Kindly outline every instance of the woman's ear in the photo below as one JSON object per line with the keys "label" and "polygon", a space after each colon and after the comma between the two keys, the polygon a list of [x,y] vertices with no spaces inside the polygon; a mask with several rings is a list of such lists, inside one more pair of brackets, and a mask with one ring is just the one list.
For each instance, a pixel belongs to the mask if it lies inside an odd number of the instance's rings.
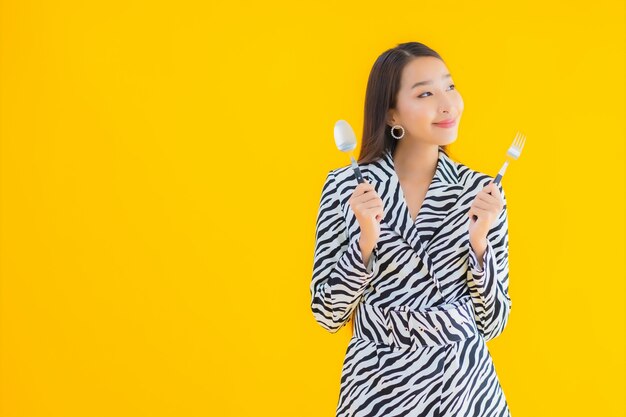
{"label": "woman's ear", "polygon": [[396,113],[395,109],[391,108],[387,110],[387,117],[386,122],[389,128],[397,124],[396,121]]}

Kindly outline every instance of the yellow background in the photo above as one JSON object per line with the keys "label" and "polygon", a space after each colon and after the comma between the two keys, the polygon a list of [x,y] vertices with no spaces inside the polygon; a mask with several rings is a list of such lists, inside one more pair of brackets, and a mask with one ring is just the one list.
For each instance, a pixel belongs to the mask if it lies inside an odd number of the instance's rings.
{"label": "yellow background", "polygon": [[337,400],[341,363],[350,334],[349,327],[332,336],[316,324],[309,308],[315,220],[323,181],[328,170],[349,164],[348,156],[335,149],[331,129],[338,118],[350,121],[360,139],[366,81],[373,62],[385,50],[405,41],[421,41],[443,55],[466,106],[452,157],[475,169],[495,176],[516,130],[527,134],[523,156],[510,165],[504,180],[510,215],[510,294],[515,302],[507,329],[489,346],[513,416],[624,416],[625,376],[624,199],[625,18],[624,1],[563,2],[329,2],[92,2],[3,0],[0,9],[1,259],[1,416],[332,416]]}

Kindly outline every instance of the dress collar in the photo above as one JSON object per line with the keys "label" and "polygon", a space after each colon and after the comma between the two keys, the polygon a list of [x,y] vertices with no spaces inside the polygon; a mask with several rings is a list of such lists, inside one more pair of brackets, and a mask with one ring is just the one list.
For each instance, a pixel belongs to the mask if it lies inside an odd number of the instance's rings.
{"label": "dress collar", "polygon": [[[457,163],[450,158],[442,147],[438,147],[438,158],[436,170],[431,183],[459,184],[459,179]],[[398,180],[392,152],[390,149],[386,149],[383,153],[382,157],[375,161],[369,164],[368,173],[372,178],[378,182],[384,182],[393,177]]]}

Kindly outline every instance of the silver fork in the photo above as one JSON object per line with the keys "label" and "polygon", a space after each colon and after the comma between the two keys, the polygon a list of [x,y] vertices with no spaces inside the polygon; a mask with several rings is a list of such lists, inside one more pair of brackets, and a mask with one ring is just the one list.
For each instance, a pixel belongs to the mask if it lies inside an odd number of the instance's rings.
{"label": "silver fork", "polygon": [[[511,157],[515,160],[517,160],[521,154],[523,147],[525,143],[525,136],[521,132],[517,132],[515,138],[510,146],[507,151],[507,156]],[[509,163],[508,158],[502,166],[498,173],[493,182],[497,185],[500,183],[503,176]],[[477,215],[472,215],[473,219],[477,221]]]}
{"label": "silver fork", "polygon": [[[525,136],[521,132],[517,132],[515,138],[510,146],[507,151],[507,156],[511,157],[515,160],[517,160],[521,154],[523,148],[526,140]],[[499,171],[493,182],[496,184],[499,184],[509,164],[509,160],[506,160]]]}

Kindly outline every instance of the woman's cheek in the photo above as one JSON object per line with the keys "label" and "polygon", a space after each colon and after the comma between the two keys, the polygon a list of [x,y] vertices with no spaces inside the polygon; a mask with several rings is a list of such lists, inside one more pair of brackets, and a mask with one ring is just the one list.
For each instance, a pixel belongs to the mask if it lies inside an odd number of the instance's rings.
{"label": "woman's cheek", "polygon": [[464,108],[464,102],[460,93],[457,93],[457,106],[459,113],[463,113],[462,112]]}
{"label": "woman's cheek", "polygon": [[410,114],[410,124],[414,126],[423,126],[428,120],[433,120],[433,116],[430,115],[430,110],[426,106],[418,104],[411,105]]}

